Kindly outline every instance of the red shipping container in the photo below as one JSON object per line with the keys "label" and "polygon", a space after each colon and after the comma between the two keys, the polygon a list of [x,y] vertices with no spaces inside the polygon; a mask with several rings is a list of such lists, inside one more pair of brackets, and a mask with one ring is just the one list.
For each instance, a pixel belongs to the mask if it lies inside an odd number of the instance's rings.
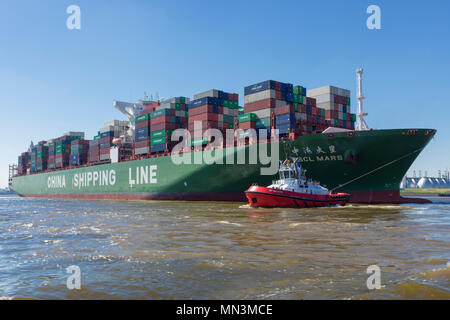
{"label": "red shipping container", "polygon": [[164,123],[153,124],[151,128],[151,132],[162,130],[174,130],[180,128],[180,124],[167,122],[162,122]]}
{"label": "red shipping container", "polygon": [[281,100],[282,98],[282,92],[277,90],[276,93],[276,99]]}
{"label": "red shipping container", "polygon": [[281,91],[281,83],[279,82],[275,82],[275,90],[277,91]]}
{"label": "red shipping container", "polygon": [[290,104],[287,105],[275,108],[274,111],[275,115],[289,114],[293,114],[295,110],[294,106]]}
{"label": "red shipping container", "polygon": [[236,93],[229,93],[228,96],[228,100],[233,101],[238,101],[238,94]]}
{"label": "red shipping container", "polygon": [[100,153],[101,155],[105,154],[109,154],[110,152],[110,148],[105,148],[107,149],[100,149]]}
{"label": "red shipping container", "polygon": [[137,129],[146,128],[150,128],[151,124],[150,120],[146,121],[136,122],[135,127]]}
{"label": "red shipping container", "polygon": [[[189,116],[190,117],[205,113],[212,113],[213,111],[213,106],[211,105],[202,105],[204,106],[194,108],[189,110],[188,112]],[[223,114],[223,111],[222,112]]]}
{"label": "red shipping container", "polygon": [[201,114],[193,116],[189,116],[189,122],[198,121],[218,121],[218,114],[212,113],[204,113],[202,114]]}
{"label": "red shipping container", "polygon": [[306,98],[306,105],[311,106],[316,106],[316,100],[315,98],[307,97]]}
{"label": "red shipping container", "polygon": [[300,106],[300,112],[304,114],[308,113],[307,112],[307,110],[306,105],[302,104],[298,106]]}
{"label": "red shipping container", "polygon": [[244,106],[244,110],[246,114],[247,113],[264,109],[271,108],[275,108],[276,106],[276,99],[264,99],[266,100],[256,101],[258,102],[249,103]]}
{"label": "red shipping container", "polygon": [[243,122],[239,123],[239,129],[244,129],[242,130],[251,129],[256,129],[256,122],[250,121],[246,121],[248,122]]}
{"label": "red shipping container", "polygon": [[148,147],[150,144],[150,139],[147,139],[147,140],[136,142],[134,144],[135,148],[139,148]]}
{"label": "red shipping container", "polygon": [[171,116],[169,115],[165,115],[167,116],[162,116],[151,119],[151,126],[154,126],[152,125],[162,123],[166,122],[170,122],[170,120]]}
{"label": "red shipping container", "polygon": [[100,144],[111,143],[114,138],[115,137],[108,136],[106,137],[100,138],[99,141]]}
{"label": "red shipping container", "polygon": [[[212,121],[195,121],[197,127],[201,127],[204,130],[208,128],[217,128],[218,126],[218,122]],[[194,121],[189,121],[188,127],[189,131],[194,130],[195,126],[194,125]]]}

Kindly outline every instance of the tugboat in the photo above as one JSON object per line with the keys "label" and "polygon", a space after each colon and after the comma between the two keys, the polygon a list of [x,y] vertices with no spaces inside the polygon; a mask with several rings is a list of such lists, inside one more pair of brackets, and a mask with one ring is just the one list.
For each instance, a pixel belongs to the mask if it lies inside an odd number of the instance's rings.
{"label": "tugboat", "polygon": [[267,187],[263,187],[256,185],[252,185],[245,193],[251,207],[255,208],[259,207],[268,208],[300,208],[323,207],[335,206],[339,205],[344,206],[350,200],[350,194],[344,193],[340,193],[334,194],[324,187],[320,186],[319,183],[307,179],[305,175],[306,171],[302,167],[297,158],[293,162],[286,160],[280,165],[279,174],[279,180],[273,181],[271,185]]}

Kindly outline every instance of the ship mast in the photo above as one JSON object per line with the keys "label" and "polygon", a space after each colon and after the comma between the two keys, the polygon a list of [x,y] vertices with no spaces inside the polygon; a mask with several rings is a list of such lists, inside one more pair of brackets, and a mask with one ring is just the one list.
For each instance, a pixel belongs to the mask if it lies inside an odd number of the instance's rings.
{"label": "ship mast", "polygon": [[367,113],[363,113],[363,101],[365,98],[362,93],[362,78],[363,68],[361,68],[356,70],[358,82],[358,97],[357,95],[358,103],[358,108],[357,119],[356,130],[358,131],[362,131],[367,130],[369,129],[366,122],[365,123],[364,117],[368,115]]}

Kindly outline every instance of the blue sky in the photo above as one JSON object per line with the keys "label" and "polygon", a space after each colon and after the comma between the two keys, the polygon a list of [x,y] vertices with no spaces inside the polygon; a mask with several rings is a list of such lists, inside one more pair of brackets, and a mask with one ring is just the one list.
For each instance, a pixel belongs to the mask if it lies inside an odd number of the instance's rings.
{"label": "blue sky", "polygon": [[[187,96],[212,88],[239,93],[242,103],[243,87],[264,80],[271,79],[303,85],[312,88],[330,84],[350,89],[355,103],[356,87],[355,69],[361,65],[365,68],[364,92],[367,97],[365,108],[369,115],[367,122],[372,128],[437,128],[438,134],[416,161],[410,170],[427,170],[429,174],[437,174],[437,170],[450,169],[450,129],[448,125],[450,114],[450,34],[450,1],[314,1],[147,1],[55,0],[41,1],[7,0],[0,2],[0,138],[1,144],[0,169],[0,188],[7,185],[7,164],[17,162],[17,155],[27,149],[31,139],[35,142],[59,136],[68,131],[84,131],[90,139],[107,120],[123,118],[112,106],[113,99],[132,101],[142,98],[144,93],[159,93],[160,97]],[[66,9],[71,3],[81,7],[81,30],[67,30],[66,25]],[[366,9],[371,3],[381,7],[381,30],[368,30],[366,26]]]}

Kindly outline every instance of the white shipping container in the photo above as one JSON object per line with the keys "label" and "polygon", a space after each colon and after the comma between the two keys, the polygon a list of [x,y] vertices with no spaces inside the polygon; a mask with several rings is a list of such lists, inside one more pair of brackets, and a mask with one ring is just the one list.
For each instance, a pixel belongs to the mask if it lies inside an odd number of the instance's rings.
{"label": "white shipping container", "polygon": [[329,86],[326,86],[318,88],[314,89],[311,89],[307,90],[307,96],[309,97],[313,97],[326,94],[331,94],[331,87]]}
{"label": "white shipping container", "polygon": [[213,89],[207,91],[194,95],[194,99],[200,99],[204,97],[213,97],[218,98],[219,96],[219,90]]}
{"label": "white shipping container", "polygon": [[324,103],[331,102],[329,103],[334,103],[334,95],[330,94],[321,94],[323,95],[319,95],[314,97],[312,97],[316,99],[316,104]]}
{"label": "white shipping container", "polygon": [[336,87],[332,86],[325,86],[323,87],[317,88],[315,89],[307,90],[307,96],[310,97],[315,97],[321,95],[327,94],[331,94],[338,95],[346,97],[350,97],[350,92],[349,90]]}
{"label": "white shipping container", "polygon": [[262,118],[266,118],[271,117],[271,114],[274,110],[274,108],[269,108],[260,110],[250,112],[254,114],[259,118],[262,119]]}
{"label": "white shipping container", "polygon": [[320,108],[327,110],[334,110],[334,103],[327,102],[325,103],[319,103],[316,105],[319,109]]}
{"label": "white shipping container", "polygon": [[108,154],[100,154],[100,161],[107,160],[111,159],[110,158],[110,155]]}
{"label": "white shipping container", "polygon": [[246,104],[255,102],[267,99],[275,99],[276,97],[276,91],[274,90],[266,90],[264,91],[258,92],[244,97],[244,103]]}
{"label": "white shipping container", "polygon": [[218,117],[218,122],[223,122],[223,114],[219,114]]}
{"label": "white shipping container", "polygon": [[113,120],[109,121],[105,123],[104,124],[105,127],[112,126],[119,126],[119,122],[121,121],[118,120]]}
{"label": "white shipping container", "polygon": [[338,114],[338,119],[340,120],[344,120],[343,114],[342,111],[339,111]]}
{"label": "white shipping container", "polygon": [[148,152],[148,147],[143,147],[139,148],[136,148],[135,150],[135,154],[138,155],[147,154]]}

